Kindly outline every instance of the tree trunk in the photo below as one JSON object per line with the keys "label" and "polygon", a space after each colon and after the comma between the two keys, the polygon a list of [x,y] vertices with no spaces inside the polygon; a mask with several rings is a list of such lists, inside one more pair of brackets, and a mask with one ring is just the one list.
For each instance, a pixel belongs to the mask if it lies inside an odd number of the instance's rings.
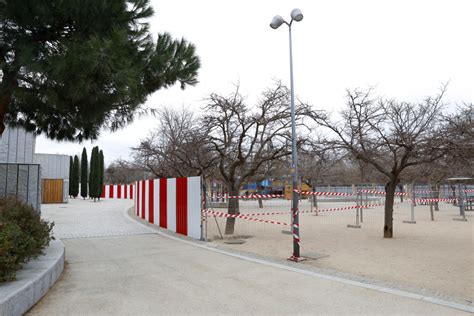
{"label": "tree trunk", "polygon": [[453,195],[453,205],[456,206],[457,206],[456,190],[456,189],[455,185],[451,185],[451,187]]}
{"label": "tree trunk", "polygon": [[[403,186],[404,185],[400,184],[398,186],[400,190],[400,193],[404,193]],[[403,194],[401,194],[400,197],[400,202],[403,203]]]}
{"label": "tree trunk", "polygon": [[[257,194],[262,194],[262,186],[261,186],[257,183],[256,187],[257,189]],[[261,209],[263,208],[263,202],[261,197],[258,197],[258,202],[260,210]]]}
{"label": "tree trunk", "polygon": [[393,238],[393,215],[394,195],[396,188],[398,180],[398,176],[392,176],[388,183],[386,184],[385,189],[386,194],[385,207],[384,227],[383,234],[384,238]]}
{"label": "tree trunk", "polygon": [[[238,215],[239,213],[239,199],[237,198],[230,198],[228,204],[228,214]],[[230,235],[234,234],[235,220],[235,218],[230,217],[226,219],[225,235]],[[235,196],[239,195],[239,193],[238,186],[234,183],[230,183],[228,186],[228,191],[230,196]]]}
{"label": "tree trunk", "polygon": [[4,130],[5,130],[4,120],[10,103],[12,95],[10,91],[4,92],[2,88],[0,91],[2,95],[0,97],[0,136],[2,135]]}
{"label": "tree trunk", "polygon": [[[312,193],[313,191],[312,199],[313,207],[317,209],[318,207],[317,198],[315,194],[313,193],[316,192],[316,181],[314,180],[313,179],[311,183],[312,185]],[[318,214],[317,210],[315,215],[319,215]]]}
{"label": "tree trunk", "polygon": [[[431,195],[434,199],[438,199],[438,201],[440,197],[439,186],[438,184],[435,184],[431,185],[432,194]],[[437,200],[434,204],[435,211],[439,211],[439,203]]]}

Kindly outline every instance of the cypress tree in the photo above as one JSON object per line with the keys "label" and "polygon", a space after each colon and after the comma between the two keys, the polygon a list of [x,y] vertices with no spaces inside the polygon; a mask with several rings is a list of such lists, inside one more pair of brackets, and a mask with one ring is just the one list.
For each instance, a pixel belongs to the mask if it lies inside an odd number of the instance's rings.
{"label": "cypress tree", "polygon": [[72,178],[70,186],[72,190],[71,191],[71,195],[75,198],[78,196],[79,192],[79,177],[80,173],[79,158],[76,154],[73,161],[73,163]]}
{"label": "cypress tree", "polygon": [[100,150],[99,153],[99,188],[98,197],[100,201],[100,197],[102,194],[103,187],[104,181],[104,159],[103,150]]}
{"label": "cypress tree", "polygon": [[82,197],[85,199],[88,195],[88,160],[86,148],[84,147],[82,152],[81,163],[81,188],[80,192]]}
{"label": "cypress tree", "polygon": [[89,196],[93,198],[94,198],[94,202],[99,195],[99,157],[98,148],[97,146],[93,148],[91,155],[90,167],[89,182]]}
{"label": "cypress tree", "polygon": [[73,181],[72,177],[73,163],[73,158],[74,157],[70,156],[69,173],[69,188],[68,195],[71,196],[72,196],[72,179]]}

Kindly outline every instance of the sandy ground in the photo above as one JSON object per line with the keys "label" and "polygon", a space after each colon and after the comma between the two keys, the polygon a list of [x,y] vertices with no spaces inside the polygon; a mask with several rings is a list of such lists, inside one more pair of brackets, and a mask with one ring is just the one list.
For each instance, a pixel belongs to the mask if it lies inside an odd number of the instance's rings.
{"label": "sandy ground", "polygon": [[[435,213],[435,220],[431,222],[429,206],[415,206],[415,216],[416,224],[407,224],[402,221],[410,219],[410,203],[397,203],[394,209],[394,239],[383,239],[383,207],[374,207],[363,210],[363,222],[360,229],[346,228],[346,224],[355,224],[355,210],[322,212],[317,216],[312,213],[300,215],[301,231],[301,254],[309,259],[302,264],[389,283],[409,289],[414,289],[457,300],[466,304],[472,303],[474,296],[474,212],[466,212],[467,222],[456,221],[452,219],[460,217],[458,208],[446,203],[440,203],[440,211]],[[224,236],[224,241],[220,239],[216,219],[223,234],[225,225],[225,218],[208,218],[207,229],[208,238],[223,247],[275,258],[287,258],[292,252],[292,235],[282,233],[282,229],[289,230],[289,226],[260,223],[237,219],[234,236],[245,239],[245,243],[236,245],[223,243],[230,236]],[[259,209],[256,201],[241,201],[242,213],[286,211],[290,209],[289,202],[281,200],[264,201],[264,209]],[[355,205],[352,202],[321,202],[318,207],[322,209]],[[290,215],[279,215],[255,216],[255,218],[277,220],[290,223]],[[307,211],[311,209],[309,201],[303,201],[300,206],[300,210]],[[322,255],[326,256],[316,260],[312,259]],[[226,211],[221,208],[214,211]]]}

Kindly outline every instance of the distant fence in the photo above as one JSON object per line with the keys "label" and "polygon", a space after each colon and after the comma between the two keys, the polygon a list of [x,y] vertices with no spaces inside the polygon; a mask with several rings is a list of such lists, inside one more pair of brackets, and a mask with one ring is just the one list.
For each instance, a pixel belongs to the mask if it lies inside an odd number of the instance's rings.
{"label": "distant fence", "polygon": [[40,211],[41,205],[41,199],[40,166],[37,164],[20,164],[0,163],[0,197],[13,196],[26,203],[31,205],[35,210]]}
{"label": "distant fence", "polygon": [[201,238],[201,177],[187,177],[188,178],[153,179],[138,181],[135,184],[135,192],[134,207],[136,215],[150,223],[177,233],[199,239]]}
{"label": "distant fence", "polygon": [[104,184],[102,189],[101,198],[114,199],[133,199],[134,195],[134,184]]}

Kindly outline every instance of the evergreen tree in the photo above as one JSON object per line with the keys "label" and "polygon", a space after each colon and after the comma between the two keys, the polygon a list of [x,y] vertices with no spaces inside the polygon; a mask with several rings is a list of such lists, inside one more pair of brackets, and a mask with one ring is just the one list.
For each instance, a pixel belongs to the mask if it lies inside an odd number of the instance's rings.
{"label": "evergreen tree", "polygon": [[99,192],[98,197],[100,201],[100,197],[102,194],[103,187],[104,181],[104,157],[103,152],[101,149],[99,152]]}
{"label": "evergreen tree", "polygon": [[69,188],[68,195],[71,196],[72,196],[72,183],[73,177],[72,179],[73,161],[73,157],[71,156],[70,155],[69,172]]}
{"label": "evergreen tree", "polygon": [[75,198],[78,196],[79,192],[79,185],[80,167],[79,158],[76,154],[73,161],[72,179],[70,184],[71,190],[72,188],[71,195]]}
{"label": "evergreen tree", "polygon": [[81,195],[84,199],[88,196],[88,160],[86,148],[84,147],[82,152],[81,161],[81,177],[80,181],[81,183],[81,187],[80,191]]}
{"label": "evergreen tree", "polygon": [[99,159],[98,147],[97,146],[93,148],[91,155],[90,167],[89,182],[89,196],[93,198],[95,202],[97,197],[98,199],[99,193]]}
{"label": "evergreen tree", "polygon": [[182,39],[176,40],[166,33],[158,34],[156,43],[150,33],[147,20],[154,14],[148,0],[88,0],[74,1],[52,0],[45,1],[31,0],[0,0],[0,108],[0,136],[4,129],[4,121],[9,124],[22,126],[39,134],[43,133],[50,138],[60,140],[71,140],[96,139],[101,128],[115,130],[129,123],[136,114],[144,111],[141,106],[149,95],[160,89],[165,89],[179,82],[182,88],[197,84],[197,74],[200,64],[193,45]]}

